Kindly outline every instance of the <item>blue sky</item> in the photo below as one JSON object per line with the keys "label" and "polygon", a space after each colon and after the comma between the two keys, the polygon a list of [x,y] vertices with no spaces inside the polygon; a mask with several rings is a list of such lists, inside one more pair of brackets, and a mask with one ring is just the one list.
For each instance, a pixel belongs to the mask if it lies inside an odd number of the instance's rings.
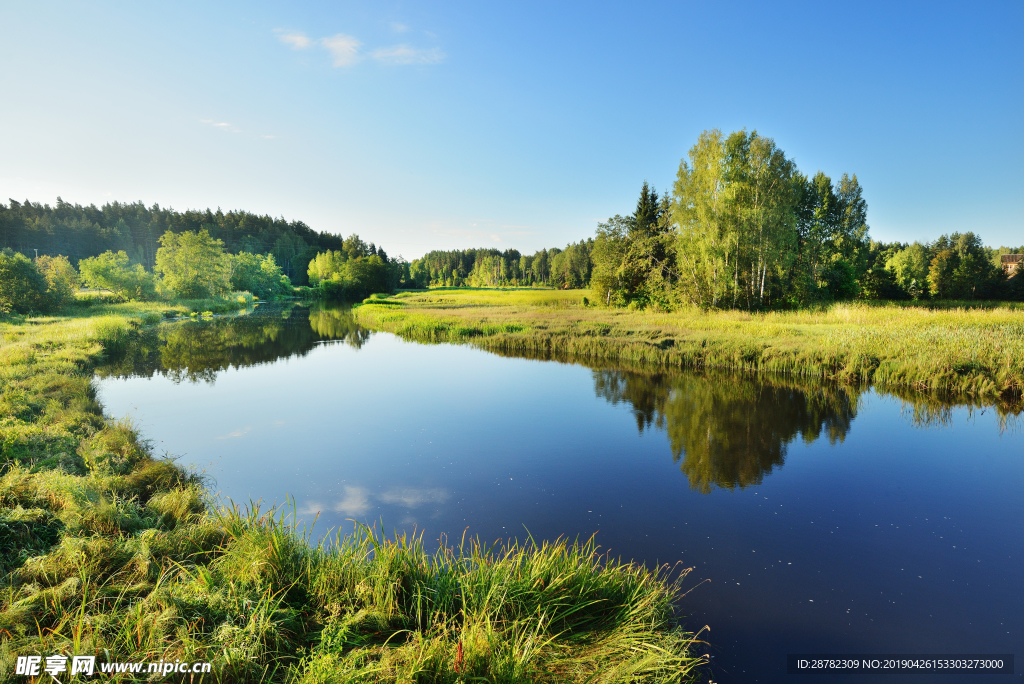
{"label": "blue sky", "polygon": [[324,2],[320,3],[62,3],[5,1],[0,6],[0,197],[101,204],[114,199],[183,208],[237,208],[305,221],[317,230],[358,234],[410,259],[434,248],[489,246],[532,251],[592,236],[596,221],[632,210],[643,180],[669,189],[682,158],[704,128],[754,129],[773,138],[805,173],[856,173],[865,189],[872,235],[881,240],[928,240],[948,232],[974,230],[990,245],[1024,243],[1024,144],[1019,131],[1024,115],[1024,2],[992,3],[489,3]]}

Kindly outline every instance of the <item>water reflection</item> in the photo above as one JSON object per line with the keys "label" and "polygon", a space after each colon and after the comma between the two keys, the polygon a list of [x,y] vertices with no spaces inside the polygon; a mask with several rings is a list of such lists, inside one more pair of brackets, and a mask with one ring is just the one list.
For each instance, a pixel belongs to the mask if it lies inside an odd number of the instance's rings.
{"label": "water reflection", "polygon": [[761,376],[746,377],[689,373],[673,374],[645,374],[613,370],[598,370],[593,372],[596,394],[613,403],[631,404],[640,432],[655,427],[667,433],[673,457],[688,478],[691,488],[706,493],[717,487],[732,489],[761,483],[765,475],[784,463],[788,445],[800,436],[806,444],[825,436],[832,444],[844,441],[857,411],[857,392],[846,387],[802,386]]}
{"label": "water reflection", "polygon": [[149,331],[122,355],[111,360],[96,372],[100,377],[150,377],[156,374],[167,376],[175,382],[214,382],[218,374],[228,369],[265,364],[293,356],[306,356],[316,345],[326,341],[341,341],[357,349],[361,347],[372,333],[356,324],[349,308],[336,305],[287,303],[259,307],[243,315],[219,317],[208,320],[189,320],[164,323]]}

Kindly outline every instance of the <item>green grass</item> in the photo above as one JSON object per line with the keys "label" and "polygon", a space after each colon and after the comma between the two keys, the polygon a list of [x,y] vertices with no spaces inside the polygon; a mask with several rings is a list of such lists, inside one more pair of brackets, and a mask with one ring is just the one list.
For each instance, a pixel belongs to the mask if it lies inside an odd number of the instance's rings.
{"label": "green grass", "polygon": [[[99,661],[210,661],[215,668],[206,681],[243,682],[693,682],[702,665],[695,636],[682,630],[675,616],[685,571],[673,573],[604,557],[592,542],[514,543],[488,547],[473,539],[429,553],[420,538],[384,538],[365,527],[317,545],[285,515],[257,507],[217,509],[200,478],[152,455],[145,440],[131,423],[105,420],[91,388],[92,369],[101,359],[130,345],[146,326],[167,318],[215,310],[216,302],[92,304],[59,317],[0,319],[0,627],[0,681],[22,681],[13,674],[17,655],[95,654]],[[127,674],[110,677],[114,681],[135,681]]]}
{"label": "green grass", "polygon": [[389,331],[411,340],[468,343],[497,353],[571,359],[584,363],[613,362],[637,367],[716,368],[787,374],[982,399],[1019,404],[1024,382],[1024,306],[1015,304],[945,303],[939,306],[845,303],[811,310],[765,313],[684,311],[664,313],[612,309],[583,304],[588,291],[522,290],[453,289],[403,292],[386,301],[368,300],[354,310],[358,321],[371,329]]}

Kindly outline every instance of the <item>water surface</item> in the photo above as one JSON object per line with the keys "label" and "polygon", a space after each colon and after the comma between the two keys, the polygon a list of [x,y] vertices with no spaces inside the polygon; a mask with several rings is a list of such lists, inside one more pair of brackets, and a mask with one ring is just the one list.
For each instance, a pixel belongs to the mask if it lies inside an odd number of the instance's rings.
{"label": "water surface", "polygon": [[[786,653],[1024,653],[1024,524],[1024,435],[994,409],[957,407],[808,382],[724,374],[657,374],[497,356],[470,347],[417,344],[360,329],[341,308],[265,307],[250,316],[163,325],[158,336],[98,373],[97,390],[110,416],[131,415],[158,451],[207,473],[216,492],[237,502],[283,503],[292,496],[300,518],[325,534],[329,528],[349,529],[353,519],[400,531],[424,530],[427,539],[471,533],[486,540],[591,536],[614,555],[651,564],[680,562],[693,569],[682,608],[691,631],[708,625],[714,682],[779,682],[802,677],[785,674]],[[1021,675],[972,677],[923,674],[912,681],[1020,681]]]}

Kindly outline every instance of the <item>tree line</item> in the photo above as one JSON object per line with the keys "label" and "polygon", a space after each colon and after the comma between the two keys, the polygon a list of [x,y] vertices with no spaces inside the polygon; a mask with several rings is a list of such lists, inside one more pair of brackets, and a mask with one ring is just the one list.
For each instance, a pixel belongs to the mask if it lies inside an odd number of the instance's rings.
{"label": "tree line", "polygon": [[[248,292],[258,298],[267,299],[296,294],[296,289],[271,253],[228,252],[223,241],[203,229],[198,231],[166,232],[158,238],[152,269],[133,261],[127,252],[108,250],[98,255],[79,259],[77,269],[66,255],[43,255],[32,259],[7,247],[0,251],[0,313],[23,313],[56,311],[73,302],[75,291],[82,287],[108,291],[121,301],[147,301],[162,298],[199,299],[222,298],[233,292]],[[343,249],[325,251],[315,255],[307,267],[307,276],[314,286],[305,290],[314,296],[344,299],[363,298],[374,292],[390,292],[400,286],[410,286],[408,264],[402,260],[389,259],[384,250],[353,235],[337,242]]]}
{"label": "tree line", "polygon": [[293,221],[241,211],[190,210],[182,212],[162,208],[157,204],[147,208],[142,202],[130,203],[111,202],[100,207],[66,203],[58,197],[55,205],[10,200],[9,204],[0,203],[0,245],[33,258],[37,255],[65,255],[76,268],[80,260],[108,252],[124,252],[131,262],[150,270],[155,268],[160,239],[165,233],[198,232],[205,230],[213,239],[220,240],[226,253],[270,254],[288,277],[297,285],[306,284],[308,264],[317,253],[329,249],[341,249],[343,241],[340,235],[317,232],[301,221]]}
{"label": "tree line", "polygon": [[1000,267],[1000,255],[1024,252],[1024,247],[987,248],[978,235],[970,232],[945,235],[930,243],[884,243],[870,239],[865,195],[856,175],[844,174],[836,181],[821,171],[807,177],[771,138],[743,130],[725,135],[717,129],[704,132],[681,163],[671,192],[661,195],[645,181],[634,211],[599,223],[594,238],[527,256],[516,250],[476,249],[431,252],[409,266],[416,286],[550,286],[560,288],[589,288],[596,303],[613,306],[670,310],[686,304],[707,308],[755,310],[798,307],[843,300],[1024,299],[1024,278],[1011,276]]}
{"label": "tree line", "polygon": [[525,255],[514,249],[501,251],[489,248],[442,251],[435,250],[410,263],[411,278],[419,287],[438,286],[472,286],[476,287],[499,286],[524,286],[543,285],[561,289],[586,287],[590,282],[592,267],[591,253],[594,246],[594,239],[590,238],[576,243],[571,243],[563,249],[555,248],[543,249],[531,255]]}
{"label": "tree line", "polygon": [[1024,299],[1024,277],[1012,277],[999,266],[1000,255],[1024,252],[1024,247],[988,248],[974,232],[947,234],[930,243],[883,243],[870,239],[866,203],[857,176],[844,174],[836,181],[821,171],[807,177],[771,138],[743,130],[725,135],[717,129],[703,132],[681,163],[671,192],[663,195],[644,182],[634,212],[599,223],[594,237],[527,255],[513,249],[434,250],[409,264],[358,238],[316,232],[304,223],[239,211],[179,211],[141,204],[70,205],[58,198],[55,207],[28,201],[0,205],[0,311],[43,311],[67,304],[78,284],[110,290],[123,299],[217,297],[234,290],[247,290],[261,299],[294,292],[293,286],[311,286],[300,292],[325,298],[360,299],[373,293],[433,286],[538,286],[590,289],[595,302],[610,306],[670,310],[685,305],[723,309],[792,308],[841,300]]}

